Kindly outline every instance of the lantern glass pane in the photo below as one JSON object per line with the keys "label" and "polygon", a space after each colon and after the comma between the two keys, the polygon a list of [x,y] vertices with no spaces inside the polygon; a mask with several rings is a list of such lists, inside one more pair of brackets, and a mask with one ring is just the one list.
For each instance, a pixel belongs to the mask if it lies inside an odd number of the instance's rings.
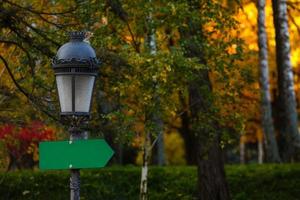
{"label": "lantern glass pane", "polygon": [[58,75],[57,77],[56,75],[56,80],[58,91],[59,99],[61,108],[61,112],[72,112],[72,76],[64,75]]}
{"label": "lantern glass pane", "polygon": [[93,89],[95,78],[94,76],[85,75],[81,75],[79,76],[75,76],[75,112],[88,112],[90,111],[90,107]]}

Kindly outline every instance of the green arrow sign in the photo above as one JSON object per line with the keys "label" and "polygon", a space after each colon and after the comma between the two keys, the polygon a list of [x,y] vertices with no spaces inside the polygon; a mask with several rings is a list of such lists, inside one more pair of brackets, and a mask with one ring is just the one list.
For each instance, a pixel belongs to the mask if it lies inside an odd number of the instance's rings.
{"label": "green arrow sign", "polygon": [[46,170],[47,169],[70,169],[93,168],[100,168],[105,166],[110,159],[114,153],[106,141],[101,139],[95,140],[82,140],[68,141],[46,142],[41,142],[39,145],[39,152],[40,164],[39,162],[40,169]]}

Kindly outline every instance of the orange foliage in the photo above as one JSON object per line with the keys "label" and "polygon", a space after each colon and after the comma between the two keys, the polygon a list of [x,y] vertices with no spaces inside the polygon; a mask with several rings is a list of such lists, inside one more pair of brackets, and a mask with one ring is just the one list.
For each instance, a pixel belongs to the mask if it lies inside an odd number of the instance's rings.
{"label": "orange foliage", "polygon": [[[244,40],[246,45],[246,50],[249,52],[256,52],[257,58],[251,61],[245,61],[244,65],[245,64],[249,64],[253,66],[258,72],[258,54],[257,31],[257,11],[256,7],[255,2],[244,3],[243,8],[240,8],[236,15],[236,19],[240,24],[240,29],[233,32],[233,34],[240,38]],[[289,29],[290,33],[291,53],[291,62],[295,73],[294,75],[296,95],[298,104],[300,99],[300,83],[299,79],[300,71],[300,48],[299,43],[300,12],[297,11],[289,7]],[[266,12],[266,29],[268,38],[269,56],[270,79],[270,83],[271,97],[273,94],[277,89],[276,64],[276,53],[275,31],[273,23],[273,14],[271,0],[267,0],[265,12]],[[255,123],[249,121],[246,123],[245,134],[241,137],[241,142],[253,142],[263,139],[262,129],[259,123],[260,121],[260,106],[252,107],[258,110],[254,111],[256,115],[254,119],[249,119],[256,121]],[[254,94],[252,91],[244,91],[243,94],[246,99],[252,98]],[[259,99],[255,99],[256,103],[259,103]],[[229,48],[229,52],[233,51]],[[291,3],[296,1],[292,0]],[[258,82],[255,84],[258,85]]]}

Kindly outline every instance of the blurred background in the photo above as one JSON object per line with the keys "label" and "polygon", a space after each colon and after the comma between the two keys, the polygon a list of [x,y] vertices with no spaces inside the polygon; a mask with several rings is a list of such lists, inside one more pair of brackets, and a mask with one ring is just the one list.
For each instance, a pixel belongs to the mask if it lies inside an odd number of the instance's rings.
{"label": "blurred background", "polygon": [[[273,137],[278,146],[277,150],[267,141],[262,121],[263,114],[262,103],[258,37],[257,6],[254,1],[227,0],[214,3],[207,1],[198,1],[199,8],[191,11],[184,1],[175,1],[79,0],[75,1],[69,0],[1,0],[0,5],[0,140],[0,170],[7,171],[22,169],[36,169],[38,165],[38,142],[43,141],[68,139],[67,125],[60,120],[58,99],[54,75],[51,66],[51,60],[60,46],[69,40],[66,32],[74,30],[88,31],[86,41],[93,46],[102,64],[94,92],[92,115],[87,130],[91,138],[105,138],[115,151],[115,155],[109,163],[119,165],[138,165],[142,163],[143,148],[147,135],[151,137],[151,165],[195,165],[197,158],[197,135],[194,130],[205,129],[208,139],[212,129],[222,130],[220,142],[225,163],[252,163],[279,162],[268,157],[270,150],[279,154],[281,162],[298,162],[300,154],[298,148],[288,149],[287,146],[294,146],[296,139],[287,127],[294,126],[291,119],[286,126],[285,119],[291,113],[299,114],[300,96],[299,86],[300,64],[300,3],[293,0],[287,1],[288,29],[291,49],[290,58],[292,73],[290,89],[295,96],[294,110],[284,110],[285,104],[280,95],[280,77],[277,66],[281,59],[276,58],[276,35],[274,15],[271,2],[266,0],[266,27],[268,50],[270,103],[272,109],[271,120],[274,125]],[[191,98],[193,81],[198,70],[208,70],[210,86],[198,88],[205,95],[210,107],[209,111],[203,111],[196,123],[193,113],[196,103]],[[189,35],[187,30],[193,20],[197,22],[196,31],[198,38]],[[199,56],[194,56],[189,52],[196,47]],[[300,124],[296,121],[297,129]]]}

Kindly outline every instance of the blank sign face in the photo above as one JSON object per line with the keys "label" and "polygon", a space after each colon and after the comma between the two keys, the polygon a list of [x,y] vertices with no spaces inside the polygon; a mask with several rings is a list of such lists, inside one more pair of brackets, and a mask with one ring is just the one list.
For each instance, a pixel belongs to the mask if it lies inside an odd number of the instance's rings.
{"label": "blank sign face", "polygon": [[39,155],[40,159],[39,164],[40,169],[44,170],[65,169],[71,169],[94,168],[99,168],[104,167],[113,155],[114,153],[110,146],[102,139],[97,139],[93,140],[86,140],[66,141],[44,142],[39,143]]}

